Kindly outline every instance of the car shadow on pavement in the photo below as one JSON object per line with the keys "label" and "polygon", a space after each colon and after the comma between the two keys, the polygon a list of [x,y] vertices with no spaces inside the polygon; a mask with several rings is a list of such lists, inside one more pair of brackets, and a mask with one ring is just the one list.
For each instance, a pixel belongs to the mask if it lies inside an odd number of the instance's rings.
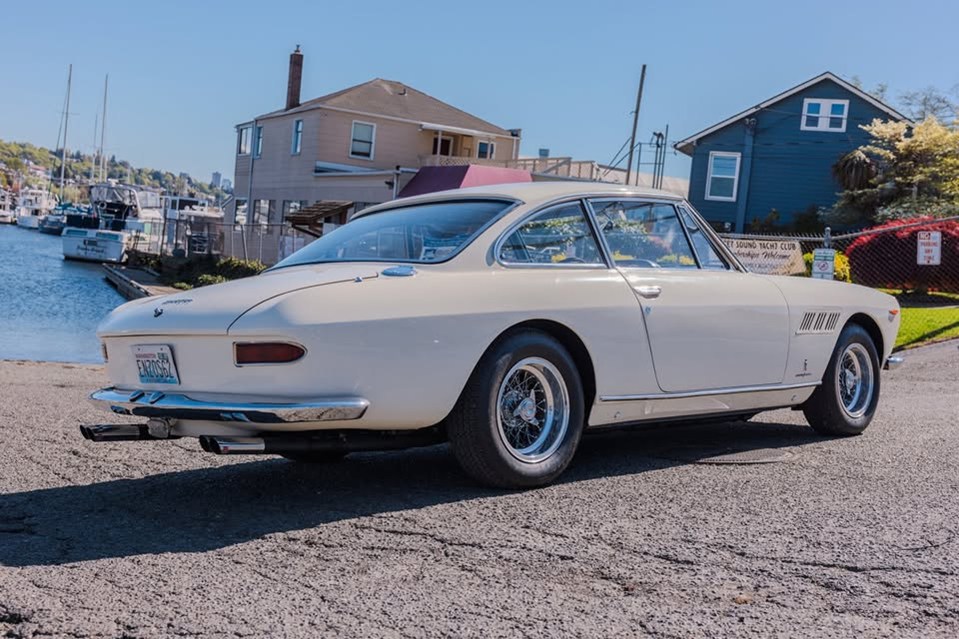
{"label": "car shadow on pavement", "polygon": [[[254,540],[273,533],[294,532],[348,519],[506,494],[477,486],[460,471],[446,445],[400,452],[357,454],[343,462],[329,465],[296,464],[274,457],[142,477],[0,495],[0,566],[57,565],[80,561],[168,552],[203,552]],[[559,482],[566,485],[599,477],[632,475],[692,463],[732,452],[790,450],[823,440],[806,426],[758,422],[662,426],[591,434],[583,439],[577,458]]]}

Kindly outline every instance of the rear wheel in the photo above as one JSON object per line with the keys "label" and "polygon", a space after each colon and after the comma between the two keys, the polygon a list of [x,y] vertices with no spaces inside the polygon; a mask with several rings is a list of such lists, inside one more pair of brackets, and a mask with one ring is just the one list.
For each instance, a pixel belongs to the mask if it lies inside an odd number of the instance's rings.
{"label": "rear wheel", "polygon": [[835,436],[848,436],[861,434],[872,420],[878,403],[880,387],[880,371],[879,360],[875,345],[867,331],[857,324],[849,324],[841,332],[821,384],[803,406],[804,415],[811,426],[821,434]]}
{"label": "rear wheel", "polygon": [[457,460],[466,472],[484,484],[506,488],[528,488],[548,484],[561,474],[569,464],[577,448],[584,426],[584,398],[580,376],[570,355],[560,343],[546,333],[529,330],[512,334],[496,343],[481,359],[447,422],[450,443]]}

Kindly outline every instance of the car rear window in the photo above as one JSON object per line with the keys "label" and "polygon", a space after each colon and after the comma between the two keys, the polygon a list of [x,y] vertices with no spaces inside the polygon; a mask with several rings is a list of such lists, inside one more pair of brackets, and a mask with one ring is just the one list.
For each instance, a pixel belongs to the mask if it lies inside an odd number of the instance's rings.
{"label": "car rear window", "polygon": [[452,258],[467,245],[483,230],[512,206],[513,202],[505,200],[455,200],[410,205],[384,210],[359,217],[321,237],[277,264],[274,268],[325,262],[376,261],[425,263],[438,263]]}

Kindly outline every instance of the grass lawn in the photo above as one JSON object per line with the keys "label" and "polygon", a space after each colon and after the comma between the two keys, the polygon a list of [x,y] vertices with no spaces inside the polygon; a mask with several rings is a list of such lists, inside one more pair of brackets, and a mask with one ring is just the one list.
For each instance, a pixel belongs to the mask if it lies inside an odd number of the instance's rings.
{"label": "grass lawn", "polygon": [[911,293],[893,289],[880,289],[896,297],[901,306],[902,319],[896,345],[898,349],[951,338],[959,338],[959,294],[938,292],[922,293]]}
{"label": "grass lawn", "polygon": [[959,338],[959,306],[952,307],[903,307],[901,323],[897,341],[896,348],[900,348],[919,345],[924,343],[951,338]]}

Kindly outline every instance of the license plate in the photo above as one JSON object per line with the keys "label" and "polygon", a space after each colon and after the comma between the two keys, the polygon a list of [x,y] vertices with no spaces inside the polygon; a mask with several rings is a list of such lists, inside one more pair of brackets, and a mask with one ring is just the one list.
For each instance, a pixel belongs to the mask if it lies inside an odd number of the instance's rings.
{"label": "license plate", "polygon": [[179,380],[172,354],[171,347],[167,345],[134,345],[133,352],[138,372],[140,383],[145,384],[179,384]]}

